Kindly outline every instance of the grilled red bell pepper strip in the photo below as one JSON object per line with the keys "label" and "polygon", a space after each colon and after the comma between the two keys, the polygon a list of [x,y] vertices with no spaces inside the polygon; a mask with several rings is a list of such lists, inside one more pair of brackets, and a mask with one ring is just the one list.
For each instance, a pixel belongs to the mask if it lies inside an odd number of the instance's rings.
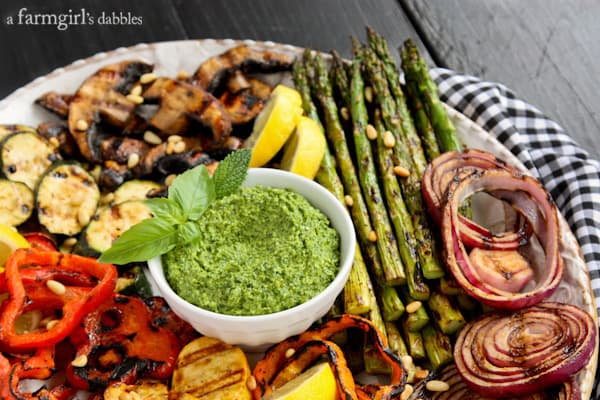
{"label": "grilled red bell pepper strip", "polygon": [[[95,391],[102,390],[111,383],[122,382],[129,384],[140,378],[168,379],[172,373],[182,344],[173,331],[155,322],[163,322],[165,318],[158,318],[140,298],[114,294],[113,300],[104,303],[85,317],[80,327],[68,338],[76,348],[76,357],[85,355],[88,360],[86,366],[76,367],[69,365],[66,372],[68,382],[76,388]],[[165,311],[171,314],[170,308]]]}
{"label": "grilled red bell pepper strip", "polygon": [[33,248],[37,250],[48,251],[58,251],[55,241],[47,235],[41,232],[30,232],[23,235],[24,237],[31,246]]}
{"label": "grilled red bell pepper strip", "polygon": [[[51,346],[65,339],[81,321],[84,316],[96,308],[112,295],[115,287],[117,276],[117,271],[114,265],[99,263],[95,259],[69,254],[64,254],[52,251],[42,251],[31,249],[17,249],[8,259],[5,266],[5,272],[9,297],[3,304],[0,319],[0,341],[11,350],[26,350]],[[49,289],[36,285],[37,290],[43,293],[34,295],[31,288],[26,289],[20,268],[35,266],[63,271],[80,271],[98,280],[92,288],[65,285],[65,294],[52,296],[48,294]],[[62,316],[54,326],[47,330],[20,334],[16,333],[14,325],[17,318],[26,310],[32,308],[30,298],[41,297],[45,293],[60,304]],[[38,304],[40,308],[48,308],[48,304]]]}

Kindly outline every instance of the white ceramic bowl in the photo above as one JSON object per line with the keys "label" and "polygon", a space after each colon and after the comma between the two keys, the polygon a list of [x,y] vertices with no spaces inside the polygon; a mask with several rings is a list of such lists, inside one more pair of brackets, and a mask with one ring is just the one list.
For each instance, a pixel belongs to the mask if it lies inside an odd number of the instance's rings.
{"label": "white ceramic bowl", "polygon": [[327,288],[307,302],[280,312],[257,316],[235,316],[220,314],[206,310],[191,304],[180,297],[172,290],[165,278],[160,257],[149,260],[149,271],[159,291],[176,314],[191,324],[196,330],[205,335],[218,338],[228,343],[242,346],[246,350],[262,351],[268,346],[305,330],[315,321],[325,315],[345,285],[352,266],[356,242],[354,228],[347,210],[336,198],[320,185],[301,176],[280,170],[264,168],[254,168],[249,170],[244,186],[252,186],[259,185],[280,188],[288,188],[303,196],[315,207],[322,211],[329,219],[333,227],[340,234],[340,267],[337,275]]}

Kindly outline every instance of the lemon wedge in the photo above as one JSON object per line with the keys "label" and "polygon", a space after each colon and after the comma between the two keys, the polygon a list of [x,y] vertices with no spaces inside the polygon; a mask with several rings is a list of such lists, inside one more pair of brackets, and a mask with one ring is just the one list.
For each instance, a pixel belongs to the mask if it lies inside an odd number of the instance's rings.
{"label": "lemon wedge", "polygon": [[275,389],[270,397],[267,398],[270,400],[335,400],[337,395],[337,385],[331,368],[328,363],[324,362],[312,367],[297,377],[291,380],[279,388]]}
{"label": "lemon wedge", "polygon": [[321,128],[316,122],[309,118],[302,116],[293,133],[284,147],[284,153],[281,164],[282,169],[298,174],[310,179],[314,178],[318,171],[327,145],[324,135]]}
{"label": "lemon wedge", "polygon": [[283,85],[278,85],[273,91],[266,104],[264,109],[260,112],[255,121],[252,133],[245,142],[244,147],[252,148],[252,153],[249,167],[259,167],[264,165],[271,160],[284,145],[294,130],[303,112],[300,94],[295,90]]}
{"label": "lemon wedge", "polygon": [[4,266],[7,260],[14,250],[18,248],[26,248],[30,247],[30,246],[26,239],[22,236],[13,228],[7,225],[0,224],[0,272],[4,271]]}

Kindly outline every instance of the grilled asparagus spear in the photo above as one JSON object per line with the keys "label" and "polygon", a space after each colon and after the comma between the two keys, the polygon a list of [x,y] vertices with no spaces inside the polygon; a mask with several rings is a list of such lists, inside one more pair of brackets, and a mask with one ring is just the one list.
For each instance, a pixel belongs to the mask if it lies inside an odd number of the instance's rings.
{"label": "grilled asparagus spear", "polygon": [[[413,228],[418,245],[419,258],[421,262],[423,274],[428,279],[440,278],[444,272],[434,253],[435,246],[433,236],[429,228],[420,188],[420,178],[411,170],[409,175],[400,181],[405,202],[412,217]],[[395,103],[391,96],[387,81],[383,73],[381,63],[374,52],[369,47],[364,50],[364,66],[381,110],[381,114],[386,130],[390,131],[395,139],[394,146],[394,165],[414,170],[412,161],[406,150],[400,134],[401,129]]]}
{"label": "grilled asparagus spear", "polygon": [[424,345],[428,358],[434,370],[438,370],[442,366],[452,361],[453,357],[451,343],[449,337],[436,329],[430,324],[423,328],[421,332],[423,337]]}
{"label": "grilled asparagus spear", "polygon": [[421,139],[428,161],[431,161],[440,155],[440,151],[436,136],[429,120],[423,104],[417,93],[415,82],[411,81],[406,83],[405,88],[409,104],[412,111],[414,125]]}
{"label": "grilled asparagus spear", "polygon": [[[373,290],[363,257],[360,248],[357,243],[356,247],[353,266],[344,290],[344,308],[345,312],[353,314],[362,314],[370,311],[372,297],[369,293],[369,290]],[[317,181],[334,195],[340,202],[344,203],[344,194],[342,184],[335,168],[335,160],[327,147],[316,178]],[[310,90],[304,65],[300,59],[296,59],[293,65],[292,73],[295,86],[301,95],[304,112],[312,119],[320,125],[321,125],[316,107],[312,101]]]}
{"label": "grilled asparagus spear", "polygon": [[451,301],[449,297],[437,291],[432,293],[428,302],[428,306],[436,325],[444,334],[451,335],[457,332],[465,325],[466,321],[460,311]]}

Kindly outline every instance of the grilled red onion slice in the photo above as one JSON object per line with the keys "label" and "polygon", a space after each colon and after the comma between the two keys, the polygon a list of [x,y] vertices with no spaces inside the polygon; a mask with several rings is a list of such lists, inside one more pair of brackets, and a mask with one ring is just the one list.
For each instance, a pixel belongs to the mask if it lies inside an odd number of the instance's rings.
{"label": "grilled red onion slice", "polygon": [[[452,182],[479,170],[502,169],[514,173],[518,171],[489,153],[479,150],[470,150],[462,152],[448,152],[438,156],[427,168],[422,179],[422,192],[430,214],[436,222],[440,225],[444,196],[448,187]],[[471,220],[461,215],[459,219],[461,237],[467,246],[498,250],[514,250],[527,243],[527,239],[531,234],[531,229],[525,224],[520,224],[518,231],[495,234]],[[503,198],[502,193],[492,193],[499,198]]]}
{"label": "grilled red onion slice", "polygon": [[[461,180],[453,182],[447,192],[447,200],[443,209],[442,224],[442,235],[448,268],[460,286],[471,296],[492,307],[507,309],[517,309],[538,303],[552,294],[560,282],[563,272],[563,263],[559,253],[560,238],[556,208],[549,195],[538,181],[531,177],[512,173],[502,170],[495,169],[475,172]],[[465,245],[461,240],[458,208],[464,200],[479,191],[499,191],[525,192],[528,198],[527,203],[538,208],[523,214],[533,229],[545,252],[545,261],[543,270],[536,273],[537,284],[534,288],[526,292],[514,293],[500,289],[484,281],[479,274],[477,267],[470,261]],[[525,195],[518,198],[524,199]]]}
{"label": "grilled red onion slice", "polygon": [[[414,400],[418,399],[427,400],[492,400],[492,397],[483,396],[469,388],[458,372],[454,364],[450,364],[442,369],[438,374],[432,375],[421,381],[415,385],[414,391],[409,400]],[[563,383],[533,394],[516,397],[503,397],[502,400],[581,400],[581,394],[578,386],[575,380],[573,378]],[[428,381],[433,379],[443,381],[449,384],[449,391],[439,392],[428,391],[425,386]]]}
{"label": "grilled red onion slice", "polygon": [[465,326],[458,336],[454,349],[455,366],[468,387],[484,396],[496,398],[527,395],[542,391],[547,388],[569,380],[571,376],[584,367],[592,356],[596,343],[597,331],[592,317],[582,309],[569,304],[550,302],[546,302],[511,313],[497,312],[487,313]]}

